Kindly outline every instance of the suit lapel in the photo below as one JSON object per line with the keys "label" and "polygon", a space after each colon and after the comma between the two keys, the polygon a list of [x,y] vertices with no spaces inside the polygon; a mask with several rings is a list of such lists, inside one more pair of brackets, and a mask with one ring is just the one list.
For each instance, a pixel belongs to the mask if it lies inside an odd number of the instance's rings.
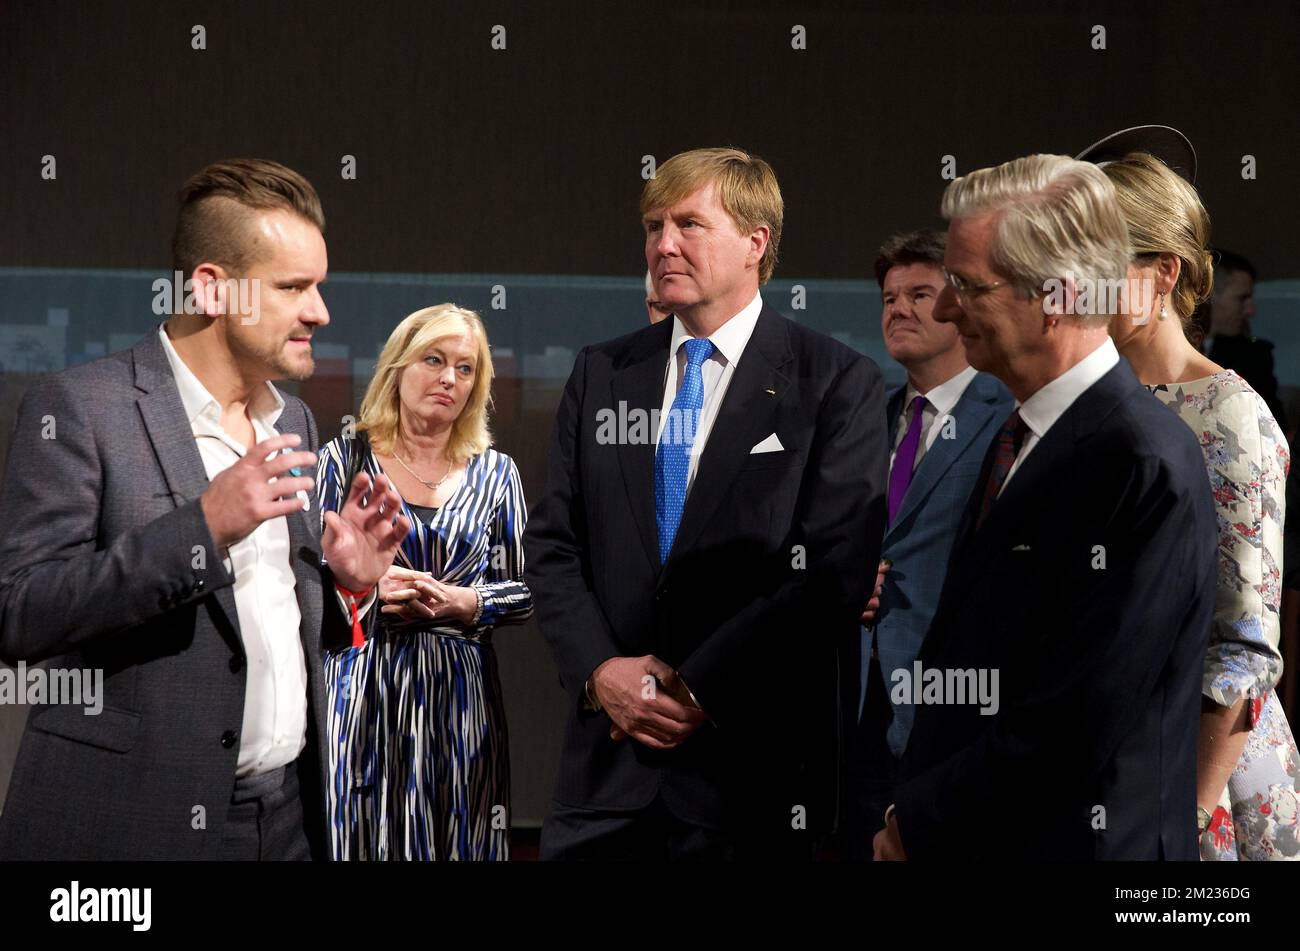
{"label": "suit lapel", "polygon": [[[300,612],[300,637],[307,662],[311,690],[314,696],[324,686],[317,682],[321,662],[322,611],[326,609],[323,602],[326,597],[333,599],[333,592],[323,590],[319,533],[317,527],[319,523],[318,497],[314,491],[309,491],[310,510],[305,511],[300,508],[286,516],[290,545],[290,560],[295,579],[296,594]],[[280,433],[297,433],[301,438],[300,448],[309,448],[309,433],[305,415],[299,420],[287,418],[291,407],[287,406],[274,427]]]}
{"label": "suit lapel", "polygon": [[978,531],[971,531],[996,446],[992,443],[986,456],[984,470],[968,505],[949,566],[941,601],[940,612],[944,603],[961,603],[966,590],[977,580],[1015,533],[1051,507],[1044,500],[1044,494],[1055,490],[1065,479],[1056,472],[1077,465],[1085,442],[1098,428],[1119,401],[1139,385],[1125,362],[1121,362],[1076,399],[1036,445],[1008,482]]}
{"label": "suit lapel", "polygon": [[[162,473],[177,507],[197,500],[208,487],[209,481],[166,354],[156,332],[150,334],[132,349],[136,386],[143,394],[137,401],[144,425]],[[226,616],[228,626],[218,625],[231,648],[243,655],[233,585],[221,585],[213,593]]]}
{"label": "suit lapel", "polygon": [[652,418],[662,407],[664,378],[672,332],[672,320],[664,320],[637,337],[627,365],[611,376],[612,409],[618,419],[628,418],[630,427],[636,410],[649,428],[644,439],[620,438],[616,440],[616,452],[629,501],[641,540],[651,564],[659,567],[654,475],[655,433],[650,427]]}
{"label": "suit lapel", "polygon": [[897,436],[902,404],[908,384],[904,383],[889,394],[886,405],[887,421],[888,445],[892,454]]}
{"label": "suit lapel", "polygon": [[693,545],[721,501],[731,490],[735,477],[748,458],[750,450],[762,439],[775,431],[774,421],[777,409],[786,393],[789,380],[783,368],[792,360],[784,319],[775,311],[764,307],[732,377],[700,458],[696,478],[686,499],[679,528],[669,560]]}
{"label": "suit lapel", "polygon": [[[944,439],[942,431],[927,450],[915,472],[895,518],[886,534],[886,538],[921,504],[952,465],[994,416],[998,396],[997,389],[983,375],[976,375],[952,410],[954,438]],[[944,425],[941,418],[935,420],[935,425]]]}

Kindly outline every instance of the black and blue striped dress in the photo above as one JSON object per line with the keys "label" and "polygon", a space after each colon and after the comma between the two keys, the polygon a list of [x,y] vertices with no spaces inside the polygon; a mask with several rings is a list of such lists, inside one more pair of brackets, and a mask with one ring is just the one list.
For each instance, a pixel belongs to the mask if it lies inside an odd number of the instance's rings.
{"label": "black and blue striped dress", "polygon": [[[333,857],[337,860],[504,860],[509,858],[509,779],[507,729],[491,634],[495,626],[521,622],[532,614],[532,597],[523,580],[523,535],[526,511],[519,473],[509,456],[491,449],[469,460],[461,486],[426,520],[403,503],[412,525],[394,564],[428,572],[445,584],[478,587],[484,604],[480,622],[472,629],[448,620],[409,621],[382,614],[365,646],[326,654],[325,670],[329,707],[330,784],[328,805]],[[318,458],[317,486],[322,511],[338,509],[352,441],[338,438],[323,447]],[[363,468],[373,478],[382,471],[367,448]]]}

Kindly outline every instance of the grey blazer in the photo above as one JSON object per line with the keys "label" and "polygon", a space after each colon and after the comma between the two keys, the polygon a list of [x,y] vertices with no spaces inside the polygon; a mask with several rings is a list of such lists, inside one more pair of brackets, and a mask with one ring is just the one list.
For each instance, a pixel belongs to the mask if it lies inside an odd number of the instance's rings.
{"label": "grey blazer", "polygon": [[[209,531],[198,499],[209,483],[167,357],[155,330],[129,350],[43,377],[29,388],[20,406],[0,496],[0,658],[10,664],[52,659],[51,667],[103,671],[103,712],[88,716],[80,705],[40,705],[30,711],[0,823],[0,859],[204,859],[217,857],[233,787],[244,706],[246,664],[230,575]],[[309,842],[315,857],[326,858],[324,791],[326,757],[322,638],[346,638],[347,620],[335,604],[321,554],[315,492],[311,511],[287,516],[309,685],[308,745],[297,761]],[[287,395],[277,429],[300,434],[303,448],[317,449],[318,438],[312,415],[300,399]]]}

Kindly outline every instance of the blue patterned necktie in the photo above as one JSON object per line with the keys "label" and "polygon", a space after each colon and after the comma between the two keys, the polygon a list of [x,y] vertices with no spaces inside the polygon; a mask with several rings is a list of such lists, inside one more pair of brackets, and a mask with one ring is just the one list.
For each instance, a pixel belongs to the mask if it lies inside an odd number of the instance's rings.
{"label": "blue patterned necktie", "polygon": [[686,494],[691,450],[703,400],[702,364],[714,352],[714,346],[709,339],[689,339],[684,342],[688,361],[683,380],[672,405],[668,419],[664,422],[655,457],[655,486],[658,541],[661,563],[666,561],[679,526]]}

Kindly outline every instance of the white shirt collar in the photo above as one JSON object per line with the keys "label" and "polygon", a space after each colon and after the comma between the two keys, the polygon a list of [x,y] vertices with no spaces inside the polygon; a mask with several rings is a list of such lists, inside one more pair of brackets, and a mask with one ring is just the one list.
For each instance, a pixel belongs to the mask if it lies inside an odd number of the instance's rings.
{"label": "white shirt collar", "polygon": [[[762,309],[761,294],[757,292],[751,302],[739,312],[724,323],[708,338],[715,346],[715,355],[720,355],[724,363],[731,364],[737,363],[755,328],[758,317]],[[670,345],[670,355],[676,356],[685,340],[691,339],[691,335],[676,315],[673,316],[673,332]]]}
{"label": "white shirt collar", "polygon": [[903,409],[905,410],[916,396],[924,395],[938,417],[949,415],[978,371],[974,367],[967,367],[946,381],[934,387],[927,394],[922,394],[909,382],[906,388]]}
{"label": "white shirt collar", "polygon": [[[220,423],[221,409],[219,401],[211,394],[178,354],[170,340],[164,323],[160,323],[158,332],[168,361],[171,366],[188,420],[192,426],[196,418],[203,417]],[[259,387],[250,399],[249,408],[250,414],[269,429],[273,429],[284,408],[284,399],[271,382],[266,380],[265,389]]]}
{"label": "white shirt collar", "polygon": [[1021,419],[1040,440],[1050,428],[1081,395],[1114,367],[1119,361],[1118,351],[1108,335],[1102,344],[1064,373],[1041,388],[1019,406]]}

